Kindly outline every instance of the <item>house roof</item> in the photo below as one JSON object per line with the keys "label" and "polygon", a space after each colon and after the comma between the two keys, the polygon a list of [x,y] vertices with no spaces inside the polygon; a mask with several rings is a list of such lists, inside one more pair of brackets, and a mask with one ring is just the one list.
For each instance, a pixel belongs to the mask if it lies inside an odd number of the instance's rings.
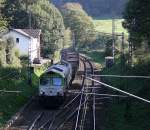
{"label": "house roof", "polygon": [[12,29],[12,30],[22,34],[23,35],[24,35],[31,38],[31,37],[36,38],[38,38],[40,36],[41,32],[41,30],[39,29]]}

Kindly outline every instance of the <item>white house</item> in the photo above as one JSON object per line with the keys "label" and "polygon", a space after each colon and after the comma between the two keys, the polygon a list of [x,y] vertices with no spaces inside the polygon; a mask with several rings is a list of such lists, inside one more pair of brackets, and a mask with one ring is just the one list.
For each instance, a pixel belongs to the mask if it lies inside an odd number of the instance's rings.
{"label": "white house", "polygon": [[40,40],[41,30],[39,29],[11,29],[8,33],[3,36],[3,38],[7,38],[9,37],[13,38],[16,43],[16,45],[20,52],[20,55],[29,55],[29,58],[32,64],[35,58],[41,59],[40,58]]}

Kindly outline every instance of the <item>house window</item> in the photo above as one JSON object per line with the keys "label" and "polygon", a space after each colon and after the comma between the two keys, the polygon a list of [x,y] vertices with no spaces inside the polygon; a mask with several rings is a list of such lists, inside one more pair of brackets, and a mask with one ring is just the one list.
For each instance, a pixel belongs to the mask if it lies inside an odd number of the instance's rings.
{"label": "house window", "polygon": [[16,38],[16,43],[19,43],[19,38]]}

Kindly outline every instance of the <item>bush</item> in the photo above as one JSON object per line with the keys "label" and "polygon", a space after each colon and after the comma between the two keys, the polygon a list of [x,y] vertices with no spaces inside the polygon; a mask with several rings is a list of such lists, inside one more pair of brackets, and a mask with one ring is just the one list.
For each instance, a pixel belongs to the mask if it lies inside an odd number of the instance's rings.
{"label": "bush", "polygon": [[20,55],[20,53],[18,49],[17,48],[15,51],[15,55],[18,59]]}
{"label": "bush", "polygon": [[15,43],[12,38],[8,38],[4,40],[1,40],[0,43],[0,65],[3,66],[10,66],[14,67],[17,66],[15,67],[19,66],[17,67],[21,66],[20,61],[18,57],[19,57],[19,54],[16,54],[15,45]]}

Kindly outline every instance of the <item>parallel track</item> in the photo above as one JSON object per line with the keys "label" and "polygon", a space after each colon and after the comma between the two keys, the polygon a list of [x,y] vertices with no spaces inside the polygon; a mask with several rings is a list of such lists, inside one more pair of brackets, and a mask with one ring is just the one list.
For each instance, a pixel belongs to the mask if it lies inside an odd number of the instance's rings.
{"label": "parallel track", "polygon": [[[85,125],[87,124],[85,124],[87,116],[88,115],[88,117],[89,119],[89,116],[91,116],[91,114],[89,115],[90,112],[87,111],[90,111],[91,111],[90,106],[91,106],[91,102],[88,101],[93,97],[83,93],[88,92],[86,93],[91,92],[94,90],[88,89],[87,89],[89,85],[88,86],[88,81],[85,81],[85,77],[84,79],[84,83],[81,85],[83,85],[82,98],[81,97],[80,102],[82,102],[82,100],[87,102],[81,107],[79,107],[78,114],[76,120],[75,129],[73,130],[83,130],[85,129]],[[89,75],[87,74],[92,74],[93,76],[94,72],[94,69],[92,64],[89,59],[88,59],[85,57],[80,55],[80,58],[84,65],[85,69],[84,77],[85,76]],[[90,86],[94,86],[94,82],[92,82]],[[87,112],[89,112],[88,113],[87,115],[87,113]]]}
{"label": "parallel track", "polygon": [[[91,93],[91,92],[95,93],[94,82],[88,81],[85,78],[85,76],[90,75],[94,75],[94,68],[90,60],[85,57],[80,55],[80,62],[82,62],[83,72],[82,76],[83,74],[81,85],[81,94],[75,94],[69,95],[68,99],[66,101],[59,109],[55,110],[48,110],[44,109],[39,106],[34,102],[32,102],[29,106],[19,118],[21,121],[16,121],[12,126],[21,130],[27,129],[28,130],[95,130],[96,122],[95,124],[96,119],[95,114],[95,96],[93,95],[88,95],[84,92]],[[24,126],[24,128],[22,127],[16,127],[19,126],[17,125]],[[22,118],[26,118],[24,119],[22,120]]]}

